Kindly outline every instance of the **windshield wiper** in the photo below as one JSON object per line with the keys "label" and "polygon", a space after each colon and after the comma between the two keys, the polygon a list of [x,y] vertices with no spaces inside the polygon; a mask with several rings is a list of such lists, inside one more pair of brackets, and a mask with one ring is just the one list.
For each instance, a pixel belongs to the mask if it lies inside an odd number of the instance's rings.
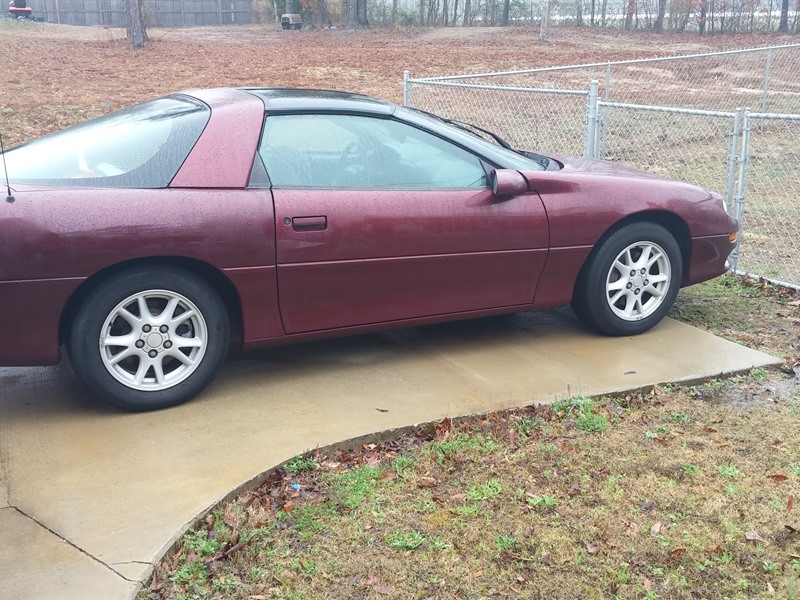
{"label": "windshield wiper", "polygon": [[414,108],[413,110],[434,118],[442,122],[452,125],[477,137],[481,137],[475,131],[479,131],[491,137],[502,147],[511,151],[518,152],[508,142],[498,135],[491,131],[470,123],[453,119],[449,119],[422,109]]}

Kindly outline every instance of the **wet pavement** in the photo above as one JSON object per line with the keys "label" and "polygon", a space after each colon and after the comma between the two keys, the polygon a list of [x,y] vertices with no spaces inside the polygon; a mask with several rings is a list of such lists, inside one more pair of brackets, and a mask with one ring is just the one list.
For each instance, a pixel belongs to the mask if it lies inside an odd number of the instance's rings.
{"label": "wet pavement", "polygon": [[275,349],[230,362],[205,394],[185,405],[152,413],[128,414],[99,404],[86,396],[67,365],[49,368],[0,368],[0,598],[130,598],[162,555],[198,516],[275,465],[307,450],[366,435],[420,423],[580,395],[595,395],[641,388],[659,383],[694,381],[778,362],[770,357],[669,319],[647,334],[629,338],[607,338],[589,332],[567,311],[551,311],[420,328]]}

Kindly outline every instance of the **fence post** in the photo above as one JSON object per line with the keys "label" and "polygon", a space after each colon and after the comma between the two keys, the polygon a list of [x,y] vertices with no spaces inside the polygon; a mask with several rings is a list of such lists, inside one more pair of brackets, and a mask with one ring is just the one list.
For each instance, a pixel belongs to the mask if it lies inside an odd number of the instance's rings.
{"label": "fence post", "polygon": [[733,202],[734,198],[737,163],[738,140],[741,133],[741,121],[743,110],[741,107],[736,109],[733,123],[733,127],[729,135],[730,139],[726,175],[725,200],[725,208],[729,214],[733,214],[734,210]]}
{"label": "fence post", "polygon": [[593,79],[590,83],[590,88],[587,101],[587,117],[586,132],[584,150],[584,157],[594,158],[596,153],[596,145],[598,114],[598,100],[599,82]]}
{"label": "fence post", "polygon": [[738,269],[738,265],[742,240],[744,234],[743,221],[743,216],[746,197],[746,191],[749,168],[749,153],[751,124],[750,109],[746,108],[744,111],[744,121],[742,131],[742,135],[741,150],[739,158],[739,170],[735,201],[734,217],[739,221],[740,229],[736,247],[731,255],[732,271],[736,272]]}
{"label": "fence post", "polygon": [[404,69],[403,76],[403,106],[409,107],[411,100],[410,94],[409,71]]}
{"label": "fence post", "polygon": [[773,54],[773,47],[768,48],[765,68],[765,72],[763,86],[761,109],[761,113],[767,113],[767,107],[769,88],[769,84],[770,72]]}

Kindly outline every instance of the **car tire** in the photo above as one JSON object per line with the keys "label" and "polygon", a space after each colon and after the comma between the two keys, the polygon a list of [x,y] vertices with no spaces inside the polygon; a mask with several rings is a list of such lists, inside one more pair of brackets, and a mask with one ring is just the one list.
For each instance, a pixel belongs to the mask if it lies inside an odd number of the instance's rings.
{"label": "car tire", "polygon": [[666,228],[653,223],[641,222],[624,226],[599,243],[592,252],[579,276],[573,297],[572,307],[577,316],[587,324],[605,334],[615,336],[636,335],[651,329],[665,317],[673,305],[682,281],[683,265],[680,249],[674,237]]}
{"label": "car tire", "polygon": [[105,281],[85,298],[72,321],[66,346],[74,369],[89,390],[100,399],[125,410],[140,411],[163,408],[183,403],[200,393],[214,378],[227,356],[230,337],[230,321],[224,305],[218,294],[203,280],[185,270],[160,267],[148,267],[124,272]]}

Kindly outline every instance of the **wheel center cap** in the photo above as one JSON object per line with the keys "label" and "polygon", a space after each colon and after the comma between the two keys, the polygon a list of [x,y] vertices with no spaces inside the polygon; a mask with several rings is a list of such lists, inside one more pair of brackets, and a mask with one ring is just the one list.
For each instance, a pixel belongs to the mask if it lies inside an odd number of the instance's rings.
{"label": "wheel center cap", "polygon": [[633,277],[631,281],[635,287],[639,287],[643,285],[644,281],[644,277],[640,275],[636,275],[638,276]]}
{"label": "wheel center cap", "polygon": [[163,337],[158,333],[153,332],[146,337],[146,341],[149,346],[153,348],[157,348],[161,346],[163,341]]}

